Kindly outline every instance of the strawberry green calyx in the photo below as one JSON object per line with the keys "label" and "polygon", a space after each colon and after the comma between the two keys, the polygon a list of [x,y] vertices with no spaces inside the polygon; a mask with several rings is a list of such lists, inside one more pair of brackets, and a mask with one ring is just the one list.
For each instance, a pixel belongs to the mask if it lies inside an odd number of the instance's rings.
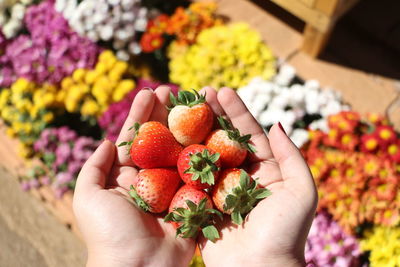
{"label": "strawberry green calyx", "polygon": [[171,92],[170,95],[170,101],[172,105],[171,109],[172,108],[176,106],[181,105],[192,107],[198,104],[201,104],[206,102],[205,95],[201,95],[195,90],[192,91],[194,92],[186,91],[180,91],[179,90],[178,95],[176,98]]}
{"label": "strawberry green calyx", "polygon": [[[137,121],[134,125],[129,128],[128,127],[128,131],[132,130],[133,129],[135,130],[133,138],[134,139],[137,134],[138,134],[140,126],[141,126]],[[124,146],[128,145],[130,148],[131,144],[132,146],[133,140],[129,141],[127,141],[121,142],[119,145],[118,143],[118,147]]]}
{"label": "strawberry green calyx", "polygon": [[214,225],[215,223],[215,218],[219,217],[221,221],[223,218],[222,213],[217,210],[213,209],[206,209],[207,198],[203,198],[197,206],[194,202],[186,199],[186,203],[189,209],[181,208],[175,208],[173,212],[168,213],[164,219],[167,222],[172,221],[177,223],[180,225],[176,231],[176,236],[180,236],[184,238],[194,238],[197,236],[199,229],[202,229],[203,235],[208,239],[214,242],[220,237],[218,231]]}
{"label": "strawberry green calyx", "polygon": [[189,163],[190,167],[183,172],[192,174],[192,180],[196,180],[200,179],[201,183],[206,183],[210,185],[214,185],[215,181],[214,172],[218,171],[219,167],[215,164],[218,160],[220,156],[219,152],[211,155],[207,148],[202,151],[191,155]]}
{"label": "strawberry green calyx", "polygon": [[251,134],[244,135],[242,136],[237,128],[234,128],[230,122],[226,120],[221,116],[217,117],[219,123],[223,130],[225,130],[230,140],[237,141],[237,142],[251,153],[255,153],[256,151],[255,147],[249,143],[250,137],[251,139]]}
{"label": "strawberry green calyx", "polygon": [[234,223],[238,225],[243,224],[243,217],[247,215],[256,205],[259,201],[271,195],[271,191],[265,188],[257,188],[257,181],[250,179],[249,175],[244,171],[242,170],[240,174],[239,186],[233,188],[232,193],[227,195],[224,206],[224,211],[231,211],[231,218]]}
{"label": "strawberry green calyx", "polygon": [[133,198],[136,203],[143,211],[148,212],[149,212],[151,208],[137,193],[137,192],[133,186],[131,184],[130,189],[132,189],[128,192],[131,197]]}

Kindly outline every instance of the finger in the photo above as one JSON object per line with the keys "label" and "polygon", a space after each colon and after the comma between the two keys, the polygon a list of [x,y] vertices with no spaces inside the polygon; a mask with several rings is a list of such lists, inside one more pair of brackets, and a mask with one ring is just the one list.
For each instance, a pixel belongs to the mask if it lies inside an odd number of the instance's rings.
{"label": "finger", "polygon": [[270,129],[269,136],[271,149],[280,169],[285,186],[292,189],[292,192],[298,193],[303,197],[307,198],[313,201],[316,201],[316,188],[310,171],[306,162],[298,149],[281,129],[277,123]]}
{"label": "finger", "polygon": [[114,160],[116,152],[115,145],[111,141],[105,140],[96,150],[89,158],[83,166],[78,176],[75,189],[75,194],[78,196],[83,195],[87,195],[93,193],[93,191],[102,189],[104,188],[110,173]]}
{"label": "finger", "polygon": [[219,116],[225,115],[224,111],[222,107],[218,101],[217,96],[217,92],[211,87],[205,87],[199,92],[202,94],[206,93],[206,101],[216,115]]}
{"label": "finger", "polygon": [[107,188],[120,187],[125,189],[126,190],[130,190],[130,185],[136,186],[137,181],[138,177],[137,178],[138,171],[136,168],[129,166],[117,166],[115,165],[111,172],[111,177],[108,181],[107,185],[106,186]]}
{"label": "finger", "polygon": [[258,123],[248,110],[236,92],[229,88],[224,87],[219,91],[217,96],[219,102],[227,116],[231,121],[234,127],[238,129],[242,135],[248,134],[252,134],[251,142],[255,145],[257,152],[252,155],[252,161],[259,161],[268,160],[273,158],[268,139],[265,134],[263,129],[259,125]]}
{"label": "finger", "polygon": [[[116,142],[117,145],[124,141],[128,141],[132,140],[134,134],[134,130],[129,130],[136,122],[141,123],[147,122],[151,114],[154,106],[155,98],[154,94],[152,90],[143,90],[138,93],[133,102],[129,113]],[[116,165],[128,165],[133,166],[133,163],[131,161],[127,152],[127,146],[117,147]]]}
{"label": "finger", "polygon": [[155,90],[155,101],[153,110],[149,120],[152,121],[158,121],[165,125],[167,125],[168,112],[167,108],[170,104],[170,100],[169,97],[171,90],[170,86],[162,85]]}

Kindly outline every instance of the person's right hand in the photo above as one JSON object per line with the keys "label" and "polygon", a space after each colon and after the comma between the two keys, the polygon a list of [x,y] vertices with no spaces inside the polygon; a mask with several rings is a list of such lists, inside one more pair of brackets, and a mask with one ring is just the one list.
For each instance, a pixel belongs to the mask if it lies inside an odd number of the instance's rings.
{"label": "person's right hand", "polygon": [[227,88],[222,88],[217,94],[213,89],[207,88],[207,101],[217,115],[223,115],[229,118],[234,126],[240,130],[241,134],[252,134],[251,141],[258,151],[250,157],[250,165],[248,171],[253,178],[259,178],[258,182],[263,186],[271,190],[272,195],[261,201],[249,214],[245,220],[243,225],[239,226],[232,224],[228,218],[216,228],[220,230],[221,238],[214,243],[208,241],[203,238],[200,245],[202,256],[206,266],[230,267],[237,266],[276,266],[280,267],[305,266],[304,253],[304,248],[309,229],[314,217],[317,201],[317,193],[312,176],[307,165],[300,152],[278,125],[274,125],[270,130],[268,138],[235,92]]}
{"label": "person's right hand", "polygon": [[[88,266],[122,266],[126,267],[139,266],[182,266],[187,267],[194,253],[195,241],[191,239],[175,238],[175,228],[169,223],[164,222],[163,218],[158,215],[142,212],[132,201],[127,193],[130,185],[134,185],[138,170],[133,164],[125,147],[116,147],[111,141],[104,141],[84,165],[78,177],[74,195],[74,210],[79,226],[88,249]],[[166,125],[168,112],[165,106],[169,104],[169,87],[161,86],[154,93],[149,90],[143,90],[136,96],[116,144],[133,139],[134,131],[127,130],[136,123],[143,123],[150,120],[162,122]]]}

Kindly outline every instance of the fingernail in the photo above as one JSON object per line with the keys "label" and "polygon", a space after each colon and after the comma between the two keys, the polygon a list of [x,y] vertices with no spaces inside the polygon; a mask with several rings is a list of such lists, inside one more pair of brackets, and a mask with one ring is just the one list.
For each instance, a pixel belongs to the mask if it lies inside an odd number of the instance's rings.
{"label": "fingernail", "polygon": [[286,134],[284,135],[287,135],[286,132],[283,127],[281,123],[279,122],[278,121],[278,125],[281,130]]}
{"label": "fingernail", "polygon": [[152,92],[153,94],[154,90],[152,88],[148,87],[143,87],[142,90],[146,90]]}

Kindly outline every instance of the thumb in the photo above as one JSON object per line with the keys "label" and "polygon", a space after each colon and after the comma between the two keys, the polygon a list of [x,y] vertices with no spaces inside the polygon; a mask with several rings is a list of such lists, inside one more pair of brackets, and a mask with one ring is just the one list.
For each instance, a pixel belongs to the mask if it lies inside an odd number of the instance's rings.
{"label": "thumb", "polygon": [[116,149],[114,144],[108,140],[104,140],[96,150],[89,158],[83,166],[78,176],[75,189],[75,196],[86,195],[91,193],[96,190],[103,189],[105,185],[114,161]]}
{"label": "thumb", "polygon": [[271,129],[268,136],[272,153],[279,166],[285,186],[286,187],[293,189],[292,192],[315,203],[317,202],[317,193],[313,178],[308,166],[300,151],[294,144],[286,134],[279,124],[274,124]]}

